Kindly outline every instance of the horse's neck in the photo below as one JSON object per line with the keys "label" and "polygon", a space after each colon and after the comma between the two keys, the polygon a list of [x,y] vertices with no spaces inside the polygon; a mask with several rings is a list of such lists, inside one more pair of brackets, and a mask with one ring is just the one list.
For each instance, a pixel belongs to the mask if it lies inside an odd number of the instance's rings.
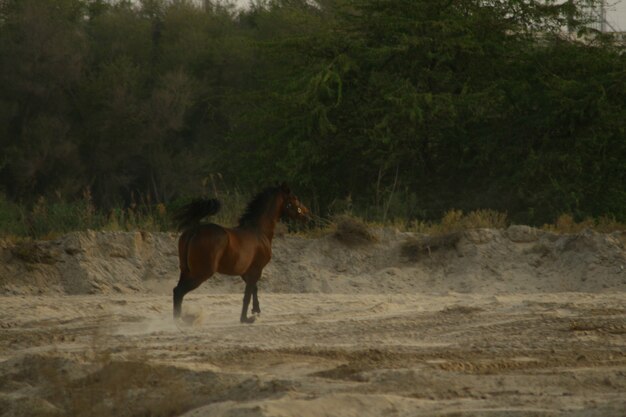
{"label": "horse's neck", "polygon": [[280,216],[280,212],[279,208],[280,206],[279,201],[274,201],[276,202],[272,203],[268,211],[262,216],[260,218],[257,226],[262,235],[269,239],[270,244],[274,236],[274,232],[276,225],[279,220]]}
{"label": "horse's neck", "polygon": [[259,228],[261,232],[262,235],[266,237],[269,241],[271,243],[273,239],[274,235],[274,230],[276,225],[275,221],[274,224],[265,224],[261,227]]}

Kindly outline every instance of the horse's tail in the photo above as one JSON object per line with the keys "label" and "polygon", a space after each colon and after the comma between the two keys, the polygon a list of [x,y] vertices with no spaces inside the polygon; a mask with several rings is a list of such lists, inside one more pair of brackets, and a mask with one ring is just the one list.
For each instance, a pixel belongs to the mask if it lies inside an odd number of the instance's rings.
{"label": "horse's tail", "polygon": [[216,199],[197,199],[183,206],[174,213],[173,220],[177,223],[179,230],[183,230],[191,228],[199,224],[202,218],[213,215],[219,212],[221,205],[220,201]]}

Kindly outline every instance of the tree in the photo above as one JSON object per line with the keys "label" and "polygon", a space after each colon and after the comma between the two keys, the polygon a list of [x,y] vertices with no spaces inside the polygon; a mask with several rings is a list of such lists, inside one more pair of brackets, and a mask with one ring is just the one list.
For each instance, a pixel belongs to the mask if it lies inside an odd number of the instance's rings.
{"label": "tree", "polygon": [[32,0],[8,1],[3,4],[3,21],[0,27],[0,54],[3,58],[0,62],[0,118],[0,122],[4,127],[0,141],[4,156],[0,169],[0,173],[5,180],[2,185],[10,195],[21,199],[33,194],[52,193],[73,193],[80,184],[76,181],[64,182],[64,178],[80,176],[81,165],[76,152],[76,138],[72,129],[73,121],[72,101],[83,69],[85,52],[85,38],[77,26],[82,16],[83,4],[80,0],[48,0],[44,2]]}

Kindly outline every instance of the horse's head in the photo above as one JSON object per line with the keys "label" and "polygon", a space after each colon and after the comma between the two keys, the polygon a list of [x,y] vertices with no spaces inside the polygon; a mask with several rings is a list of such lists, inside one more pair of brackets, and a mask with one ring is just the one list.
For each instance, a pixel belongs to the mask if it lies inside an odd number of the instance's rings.
{"label": "horse's head", "polygon": [[295,195],[291,191],[287,185],[284,182],[280,187],[281,192],[283,196],[282,215],[295,220],[306,221],[310,219],[309,213],[309,209],[303,205]]}

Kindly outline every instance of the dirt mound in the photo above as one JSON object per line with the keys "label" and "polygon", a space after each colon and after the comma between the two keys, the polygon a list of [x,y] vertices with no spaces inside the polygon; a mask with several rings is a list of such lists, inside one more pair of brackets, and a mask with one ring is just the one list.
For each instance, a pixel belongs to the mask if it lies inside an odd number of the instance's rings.
{"label": "dirt mound", "polygon": [[234,374],[197,371],[166,365],[148,363],[141,357],[123,360],[113,358],[100,351],[102,356],[91,361],[44,355],[25,355],[0,363],[0,408],[4,410],[3,417],[32,415],[37,416],[135,416],[140,415],[163,416],[178,415],[200,405],[217,401],[227,401],[233,398],[259,399],[271,394],[256,379]]}
{"label": "dirt mound", "polygon": [[[261,283],[263,291],[277,293],[414,293],[479,292],[483,293],[580,291],[585,292],[626,291],[626,233],[601,234],[588,230],[575,234],[560,235],[525,226],[512,226],[505,230],[478,229],[459,232],[449,236],[427,236],[384,229],[371,230],[372,240],[366,245],[347,245],[332,234],[318,238],[308,238],[288,235],[274,239],[273,259],[266,269]],[[130,232],[81,232],[66,235],[56,240],[18,242],[0,241],[0,294],[102,294],[135,292],[169,294],[178,277],[178,264],[175,234]],[[199,292],[223,293],[242,292],[242,279],[218,275],[201,286]]]}
{"label": "dirt mound", "polygon": [[61,293],[66,294],[124,293],[136,291],[145,291],[145,282],[149,280],[170,279],[178,275],[178,265],[175,235],[162,233],[120,232],[97,232],[89,231],[68,234],[58,239],[49,241],[32,241],[16,242],[0,241],[0,293],[35,294]]}

